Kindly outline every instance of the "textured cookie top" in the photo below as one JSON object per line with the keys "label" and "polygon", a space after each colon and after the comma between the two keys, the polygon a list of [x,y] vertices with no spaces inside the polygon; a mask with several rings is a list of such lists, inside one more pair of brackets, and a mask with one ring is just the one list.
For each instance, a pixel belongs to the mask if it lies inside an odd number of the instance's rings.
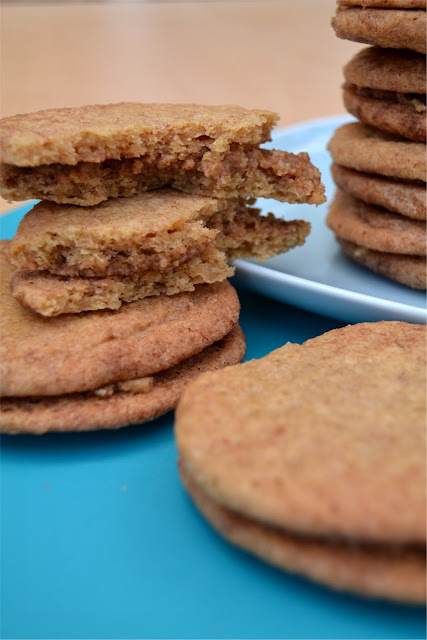
{"label": "textured cookie top", "polygon": [[195,480],[215,500],[234,511],[271,525],[310,535],[320,535],[386,542],[425,542],[425,421],[426,334],[424,326],[397,322],[381,322],[354,325],[332,331],[299,345],[290,343],[263,358],[200,377],[184,394],[177,408],[176,433],[178,448]]}
{"label": "textured cookie top", "polygon": [[[60,205],[45,200],[37,204],[26,214],[20,227],[20,233],[29,237],[41,230],[46,234],[49,230],[53,233],[67,233],[82,237],[88,233],[101,235],[118,234],[124,238],[133,238],[136,234],[143,235],[177,229],[182,224],[199,218],[205,220],[219,211],[227,210],[227,202],[203,196],[191,195],[169,189],[160,189],[136,195],[130,198],[121,198],[111,199],[91,207],[81,207],[73,205]],[[235,202],[229,204],[229,210],[234,208]]]}
{"label": "textured cookie top", "polygon": [[408,10],[404,9],[360,7],[342,7],[339,4],[336,16],[332,19],[332,25],[337,36],[341,38],[387,48],[402,49],[409,49],[422,53],[426,53],[426,11],[416,9]]}
{"label": "textured cookie top", "polygon": [[344,166],[367,173],[372,173],[395,178],[426,181],[426,145],[418,142],[408,141],[396,135],[386,133],[359,122],[354,122],[342,126],[337,129],[329,143],[328,148],[335,162]]}
{"label": "textured cookie top", "polygon": [[374,89],[404,93],[415,93],[424,94],[426,90],[426,66],[425,57],[413,51],[403,50],[385,49],[378,47],[368,47],[358,52],[344,67],[344,75],[346,80],[360,87],[368,87]]}
{"label": "textured cookie top", "polygon": [[425,144],[426,136],[426,110],[425,101],[417,94],[400,94],[393,92],[380,91],[367,88],[361,88],[348,82],[344,87],[343,94],[343,100],[346,110],[367,125],[409,140]]}
{"label": "textured cookie top", "polygon": [[161,104],[119,103],[106,105],[95,105],[72,108],[52,109],[5,118],[0,121],[0,146],[3,163],[21,166],[33,166],[56,163],[74,165],[81,161],[96,162],[112,159],[137,157],[152,152],[163,152],[167,146],[174,152],[194,152],[201,143],[213,150],[225,151],[232,142],[247,145],[257,145],[269,139],[271,130],[278,118],[277,114],[261,110],[249,110],[235,105],[207,106],[188,104]]}
{"label": "textured cookie top", "polygon": [[336,185],[353,196],[369,203],[380,206],[410,218],[421,220],[426,220],[427,207],[425,185],[418,182],[397,181],[392,179],[356,171],[334,163],[331,167],[331,172]]}
{"label": "textured cookie top", "polygon": [[106,387],[96,390],[95,393],[70,394],[53,397],[26,398],[3,398],[0,409],[0,432],[5,433],[30,433],[39,434],[52,431],[64,432],[116,428],[153,419],[173,408],[184,388],[200,373],[224,367],[241,361],[245,353],[245,341],[241,328],[237,325],[224,338],[191,357],[166,370],[149,377],[112,385],[113,389]]}
{"label": "textured cookie top", "polygon": [[0,247],[1,275],[1,304],[0,331],[2,338],[0,353],[1,396],[24,396],[55,395],[95,389],[115,381],[145,376],[170,367],[184,359],[190,357],[228,333],[237,322],[240,308],[236,292],[228,282],[196,288],[195,292],[151,298],[122,306],[118,312],[103,311],[46,319],[25,309],[14,299],[9,290],[11,271],[8,242],[2,241]]}
{"label": "textured cookie top", "polygon": [[152,269],[163,270],[178,265],[214,241],[217,232],[205,228],[204,223],[220,211],[225,215],[235,213],[239,203],[192,195],[165,189],[145,193],[129,198],[110,199],[94,207],[81,207],[70,205],[59,205],[43,200],[25,215],[11,244],[11,256],[16,267],[45,270],[62,275],[104,275],[120,274],[129,275],[133,272]]}
{"label": "textured cookie top", "polygon": [[409,287],[422,290],[426,290],[426,261],[424,257],[395,254],[373,250],[337,237],[338,242],[345,254],[355,261],[359,264],[385,277],[396,281]]}
{"label": "textured cookie top", "polygon": [[359,200],[350,195],[338,189],[329,211],[326,221],[329,227],[340,237],[375,250],[393,253],[421,256],[426,254],[426,221],[415,220]]}

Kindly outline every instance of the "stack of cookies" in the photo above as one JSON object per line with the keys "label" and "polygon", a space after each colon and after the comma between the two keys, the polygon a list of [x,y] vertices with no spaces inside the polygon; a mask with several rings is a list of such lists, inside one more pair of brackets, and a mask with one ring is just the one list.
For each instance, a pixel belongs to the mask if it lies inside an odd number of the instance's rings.
{"label": "stack of cookies", "polygon": [[343,92],[345,108],[360,121],[338,128],[328,146],[333,159],[332,174],[338,189],[327,219],[327,224],[334,232],[344,252],[351,258],[368,269],[407,286],[418,289],[426,289],[426,62],[426,0],[339,0],[333,26],[338,37],[373,45],[358,52],[344,68],[345,83]]}
{"label": "stack of cookies", "polygon": [[13,240],[2,245],[3,345],[1,426],[7,432],[111,428],[148,420],[173,407],[187,382],[202,370],[218,368],[242,360],[246,346],[238,325],[239,301],[227,278],[235,272],[228,262],[237,257],[265,259],[304,243],[311,226],[303,220],[285,221],[251,207],[255,197],[270,197],[289,202],[321,204],[325,199],[319,172],[306,155],[258,148],[268,139],[277,116],[271,112],[228,106],[125,104],[57,109],[2,119],[0,124],[1,166],[1,195],[10,199],[42,198],[24,217]]}
{"label": "stack of cookies", "polygon": [[182,395],[176,413],[176,433],[182,479],[197,506],[217,531],[234,544],[283,569],[300,574],[340,590],[413,603],[424,603],[426,592],[426,499],[425,420],[426,389],[425,326],[400,322],[363,323],[337,329],[299,345],[289,343],[263,358],[200,376]]}

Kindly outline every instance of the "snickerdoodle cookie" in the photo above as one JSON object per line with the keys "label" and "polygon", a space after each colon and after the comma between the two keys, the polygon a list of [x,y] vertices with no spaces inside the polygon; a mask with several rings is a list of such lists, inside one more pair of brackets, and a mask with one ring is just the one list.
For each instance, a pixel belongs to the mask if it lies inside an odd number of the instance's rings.
{"label": "snickerdoodle cookie", "polygon": [[403,49],[409,49],[422,53],[426,53],[426,17],[425,4],[423,9],[406,8],[405,0],[401,0],[399,8],[390,6],[382,7],[377,3],[373,4],[363,1],[356,6],[346,6],[339,1],[337,12],[332,22],[336,35],[340,38],[379,46],[384,48]]}
{"label": "snickerdoodle cookie", "polygon": [[84,393],[75,393],[52,396],[2,398],[0,410],[0,431],[4,433],[24,433],[41,434],[47,432],[83,431],[115,428],[144,422],[155,418],[174,408],[183,390],[201,373],[218,369],[241,361],[245,353],[245,341],[241,328],[237,325],[222,339],[207,347],[197,354],[164,371],[140,378],[116,382]]}
{"label": "snickerdoodle cookie", "polygon": [[201,376],[183,394],[176,413],[176,440],[186,480],[202,509],[227,538],[269,561],[339,588],[410,601],[421,601],[425,596],[426,486],[425,477],[426,335],[424,326],[399,322],[361,323],[334,330],[299,345],[289,343],[263,358]]}
{"label": "snickerdoodle cookie", "polygon": [[124,103],[42,111],[5,118],[0,121],[0,146],[2,154],[0,189],[3,198],[19,200],[37,198],[86,206],[96,204],[112,197],[128,197],[140,192],[168,185],[187,192],[230,199],[237,197],[272,197],[281,201],[319,204],[326,201],[319,171],[311,163],[307,153],[294,154],[283,151],[260,149],[258,145],[270,139],[270,132],[278,118],[277,114],[262,110],[250,110],[231,105],[218,106]]}
{"label": "snickerdoodle cookie", "polygon": [[333,159],[336,163],[361,172],[372,173],[402,180],[416,180],[425,183],[426,179],[426,145],[420,142],[408,141],[399,136],[387,133],[359,122],[353,122],[341,126],[335,132],[328,145],[328,149]]}
{"label": "snickerdoodle cookie", "polygon": [[335,183],[340,189],[349,193],[355,197],[368,203],[380,206],[404,216],[418,220],[426,220],[426,197],[425,184],[417,181],[405,181],[357,171],[334,163],[331,168],[332,175]]}
{"label": "snickerdoodle cookie", "polygon": [[425,600],[425,554],[422,547],[406,547],[350,543],[320,539],[315,537],[295,535],[289,531],[266,525],[257,520],[249,518],[224,506],[210,496],[195,480],[191,475],[184,460],[180,460],[180,473],[183,483],[197,506],[209,522],[224,538],[264,560],[285,570],[303,575],[311,579],[339,590],[356,592],[363,595],[423,604]]}
{"label": "snickerdoodle cookie", "polygon": [[378,47],[369,47],[357,53],[344,68],[344,76],[346,80],[343,96],[346,109],[361,121],[385,131],[419,142],[425,142],[426,136],[426,67],[425,56],[408,50],[383,49]]}
{"label": "snickerdoodle cookie", "polygon": [[407,255],[426,256],[426,221],[412,219],[386,210],[380,207],[366,203],[338,189],[334,199],[330,207],[326,222],[338,237],[359,244],[368,248],[385,252]]}
{"label": "snickerdoodle cookie", "polygon": [[387,278],[409,287],[422,290],[426,290],[426,260],[424,256],[412,256],[378,251],[344,240],[337,236],[337,240],[343,251],[346,255],[359,264],[364,267]]}

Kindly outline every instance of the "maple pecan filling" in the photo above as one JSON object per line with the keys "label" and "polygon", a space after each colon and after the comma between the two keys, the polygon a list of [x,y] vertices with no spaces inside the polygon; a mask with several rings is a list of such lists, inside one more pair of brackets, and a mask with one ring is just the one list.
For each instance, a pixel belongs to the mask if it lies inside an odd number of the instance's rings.
{"label": "maple pecan filling", "polygon": [[411,108],[420,113],[426,112],[426,94],[410,93],[402,93],[391,91],[380,90],[358,86],[351,83],[346,83],[345,88],[350,90],[360,96],[384,101],[395,104],[399,104]]}

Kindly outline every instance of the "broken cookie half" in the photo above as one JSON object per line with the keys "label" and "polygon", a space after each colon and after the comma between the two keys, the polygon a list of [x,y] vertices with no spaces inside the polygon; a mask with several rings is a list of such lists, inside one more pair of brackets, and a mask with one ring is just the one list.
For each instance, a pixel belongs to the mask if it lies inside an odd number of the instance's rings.
{"label": "broken cookie half", "polygon": [[242,199],[227,200],[186,194],[172,189],[162,189],[127,198],[113,199],[92,207],[60,205],[44,201],[36,205],[23,219],[11,244],[11,259],[17,270],[12,279],[12,294],[26,307],[46,316],[100,309],[118,309],[122,303],[162,294],[172,295],[185,291],[193,291],[197,285],[223,281],[235,273],[228,261],[237,258],[253,258],[264,260],[303,244],[310,230],[310,223],[301,220],[285,221],[272,215],[264,216]]}
{"label": "broken cookie half", "polygon": [[109,198],[129,197],[141,192],[168,186],[190,193],[229,199],[239,197],[266,197],[285,202],[321,204],[326,200],[318,169],[312,165],[307,153],[292,154],[284,151],[260,149],[259,145],[269,140],[271,130],[278,118],[277,114],[262,110],[250,110],[232,105],[214,106],[128,103],[61,109],[54,109],[5,118],[0,123],[0,146],[2,153],[0,192],[4,198],[15,200],[38,198],[64,204],[95,205]]}

